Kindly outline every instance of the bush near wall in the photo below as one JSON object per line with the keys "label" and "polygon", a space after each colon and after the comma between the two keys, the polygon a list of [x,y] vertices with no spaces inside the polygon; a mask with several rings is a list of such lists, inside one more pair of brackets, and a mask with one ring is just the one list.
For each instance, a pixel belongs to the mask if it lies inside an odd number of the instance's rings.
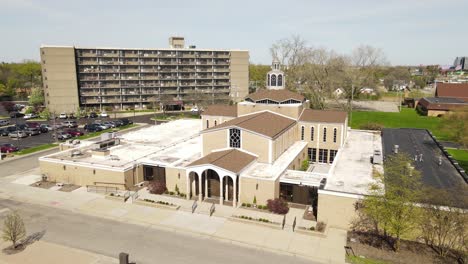
{"label": "bush near wall", "polygon": [[148,191],[152,194],[162,194],[167,191],[166,185],[164,182],[160,181],[151,181],[148,186]]}
{"label": "bush near wall", "polygon": [[270,211],[274,213],[281,214],[287,214],[289,210],[289,207],[287,202],[282,199],[278,198],[274,199],[271,199],[267,200],[267,206],[269,210]]}

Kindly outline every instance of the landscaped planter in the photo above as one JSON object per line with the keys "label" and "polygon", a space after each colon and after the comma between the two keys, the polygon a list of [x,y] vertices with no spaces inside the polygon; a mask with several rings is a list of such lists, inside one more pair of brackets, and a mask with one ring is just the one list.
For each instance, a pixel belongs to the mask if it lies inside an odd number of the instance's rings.
{"label": "landscaped planter", "polygon": [[170,204],[168,205],[155,202],[151,202],[142,200],[137,200],[132,203],[137,204],[139,204],[140,205],[153,207],[158,208],[160,208],[172,210],[177,210],[181,207],[178,205]]}
{"label": "landscaped planter", "polygon": [[323,238],[327,237],[327,234],[328,228],[325,228],[324,232],[320,232],[315,230],[306,229],[305,227],[297,227],[295,230],[295,232],[303,234],[310,235],[318,237],[322,237]]}
{"label": "landscaped planter", "polygon": [[122,202],[124,202],[128,199],[122,195],[118,196],[114,194],[115,195],[106,195],[105,198],[111,200]]}
{"label": "landscaped planter", "polygon": [[280,223],[270,222],[262,222],[256,219],[251,219],[253,220],[241,218],[233,216],[229,217],[228,220],[235,222],[239,222],[243,223],[256,225],[270,228],[275,229],[281,230],[282,228],[281,224]]}

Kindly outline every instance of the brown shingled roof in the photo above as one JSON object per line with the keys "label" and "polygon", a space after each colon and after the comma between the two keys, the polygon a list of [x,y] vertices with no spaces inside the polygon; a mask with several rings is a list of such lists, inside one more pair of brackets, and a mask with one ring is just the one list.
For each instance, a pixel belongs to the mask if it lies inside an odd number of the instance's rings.
{"label": "brown shingled roof", "polygon": [[468,101],[466,104],[463,100],[455,98],[446,97],[438,98],[431,97],[429,98],[423,98],[419,100],[418,104],[422,106],[427,110],[445,110],[443,111],[453,110],[464,107],[468,107]]}
{"label": "brown shingled roof", "polygon": [[298,100],[298,101],[302,102],[306,99],[305,98],[304,96],[294,92],[287,90],[268,90],[264,89],[248,95],[245,99],[249,98],[254,101],[257,101],[265,99],[269,99],[277,102],[281,102],[286,101],[290,99]]}
{"label": "brown shingled roof", "polygon": [[436,91],[435,96],[438,97],[451,97],[460,99],[465,101],[468,102],[468,83],[437,83],[436,86]]}
{"label": "brown shingled roof", "polygon": [[256,159],[256,157],[236,149],[230,149],[228,150],[213,152],[193,162],[186,167],[209,164],[219,167],[237,174],[244,168]]}
{"label": "brown shingled roof", "polygon": [[344,123],[347,117],[347,113],[342,111],[321,110],[305,109],[304,110],[299,119],[299,121],[310,122],[315,122],[336,123]]}
{"label": "brown shingled roof", "polygon": [[216,130],[222,128],[234,126],[238,127],[273,138],[279,135],[292,125],[297,121],[271,112],[265,111],[239,117],[228,121],[211,128],[205,129],[204,131]]}
{"label": "brown shingled roof", "polygon": [[211,105],[202,113],[202,115],[217,116],[222,116],[237,117],[237,106],[235,105]]}

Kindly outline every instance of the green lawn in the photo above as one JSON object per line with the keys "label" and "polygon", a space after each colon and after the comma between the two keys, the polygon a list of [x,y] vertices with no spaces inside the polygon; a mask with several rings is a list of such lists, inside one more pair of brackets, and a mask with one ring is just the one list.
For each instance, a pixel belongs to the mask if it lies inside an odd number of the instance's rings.
{"label": "green lawn", "polygon": [[355,129],[364,129],[368,123],[372,123],[379,124],[386,128],[420,128],[429,130],[440,140],[450,140],[450,134],[440,131],[439,127],[442,119],[435,117],[420,116],[414,109],[406,108],[402,108],[402,112],[379,112],[357,111],[353,111],[350,126]]}
{"label": "green lawn", "polygon": [[49,149],[55,147],[59,146],[58,145],[57,143],[52,143],[48,144],[40,145],[39,146],[28,148],[21,150],[13,154],[18,155],[23,155],[32,153],[37,152],[43,150]]}
{"label": "green lawn", "polygon": [[458,161],[459,165],[465,169],[465,171],[468,171],[468,150],[452,149],[447,149],[447,151],[454,159]]}
{"label": "green lawn", "polygon": [[346,256],[346,261],[347,263],[356,264],[386,264],[388,263],[383,261],[367,258],[363,258],[356,256]]}

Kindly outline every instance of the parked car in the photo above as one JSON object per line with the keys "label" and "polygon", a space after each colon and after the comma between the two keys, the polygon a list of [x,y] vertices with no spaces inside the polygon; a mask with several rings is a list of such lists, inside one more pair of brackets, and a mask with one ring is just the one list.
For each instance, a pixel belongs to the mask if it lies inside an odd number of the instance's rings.
{"label": "parked car", "polygon": [[0,152],[5,153],[9,153],[14,152],[19,150],[20,149],[12,144],[8,143],[5,143],[0,145]]}
{"label": "parked car", "polygon": [[16,126],[10,126],[6,128],[7,132],[10,133],[18,130]]}
{"label": "parked car", "polygon": [[10,132],[8,136],[11,138],[23,138],[28,137],[28,135],[25,131],[21,130],[15,130],[17,131]]}
{"label": "parked car", "polygon": [[78,130],[77,130],[70,129],[65,132],[67,133],[73,137],[81,136],[85,134],[84,133]]}
{"label": "parked car", "polygon": [[84,129],[89,132],[98,132],[103,130],[99,124],[88,124],[86,125],[85,125]]}
{"label": "parked car", "polygon": [[76,121],[66,121],[62,122],[62,125],[63,127],[74,128],[78,127],[78,125]]}
{"label": "parked car", "polygon": [[26,119],[38,118],[39,116],[35,113],[27,113],[29,114],[25,114],[23,118]]}
{"label": "parked car", "polygon": [[53,133],[52,136],[53,138],[57,137],[57,140],[66,140],[71,138],[72,136],[69,134],[65,132],[55,132],[57,133]]}
{"label": "parked car", "polygon": [[124,126],[131,124],[133,124],[133,121],[129,119],[125,118],[121,119],[120,120]]}
{"label": "parked car", "polygon": [[116,126],[114,122],[110,121],[105,121],[107,122],[103,122],[103,124],[110,127],[111,128],[115,128]]}
{"label": "parked car", "polygon": [[89,114],[89,118],[96,118],[99,116],[94,112],[92,112]]}
{"label": "parked car", "polygon": [[50,131],[51,129],[52,131],[52,127],[51,126],[46,124],[42,124],[42,126],[41,124],[39,128],[41,132],[42,133],[46,133]]}
{"label": "parked car", "polygon": [[27,135],[32,136],[41,134],[41,132],[39,128],[30,128],[32,127],[28,128],[25,130],[23,131],[25,131]]}
{"label": "parked car", "polygon": [[16,125],[17,130],[25,130],[29,128],[26,124],[20,124]]}
{"label": "parked car", "polygon": [[193,113],[198,113],[199,111],[198,107],[196,106],[194,107],[192,107],[190,111]]}
{"label": "parked car", "polygon": [[105,112],[101,112],[100,115],[100,117],[109,117],[107,113]]}
{"label": "parked car", "polygon": [[72,113],[68,115],[68,119],[75,119],[75,117],[73,113]]}
{"label": "parked car", "polygon": [[37,122],[27,122],[26,125],[27,127],[34,128],[40,128],[41,124]]}
{"label": "parked car", "polygon": [[17,112],[13,112],[11,113],[10,114],[10,118],[19,118],[24,117],[24,114]]}
{"label": "parked car", "polygon": [[9,133],[7,129],[5,128],[1,128],[0,131],[0,136],[8,136]]}
{"label": "parked car", "polygon": [[101,120],[95,120],[94,123],[95,124],[99,125],[103,130],[111,128],[110,124],[106,124]]}
{"label": "parked car", "polygon": [[60,119],[67,119],[68,117],[66,113],[60,113],[59,118]]}
{"label": "parked car", "polygon": [[3,119],[1,120],[0,121],[0,126],[5,126],[10,124],[10,120],[8,119]]}
{"label": "parked car", "polygon": [[119,127],[123,125],[123,122],[120,120],[113,120],[115,121],[111,121],[114,123],[116,127]]}

